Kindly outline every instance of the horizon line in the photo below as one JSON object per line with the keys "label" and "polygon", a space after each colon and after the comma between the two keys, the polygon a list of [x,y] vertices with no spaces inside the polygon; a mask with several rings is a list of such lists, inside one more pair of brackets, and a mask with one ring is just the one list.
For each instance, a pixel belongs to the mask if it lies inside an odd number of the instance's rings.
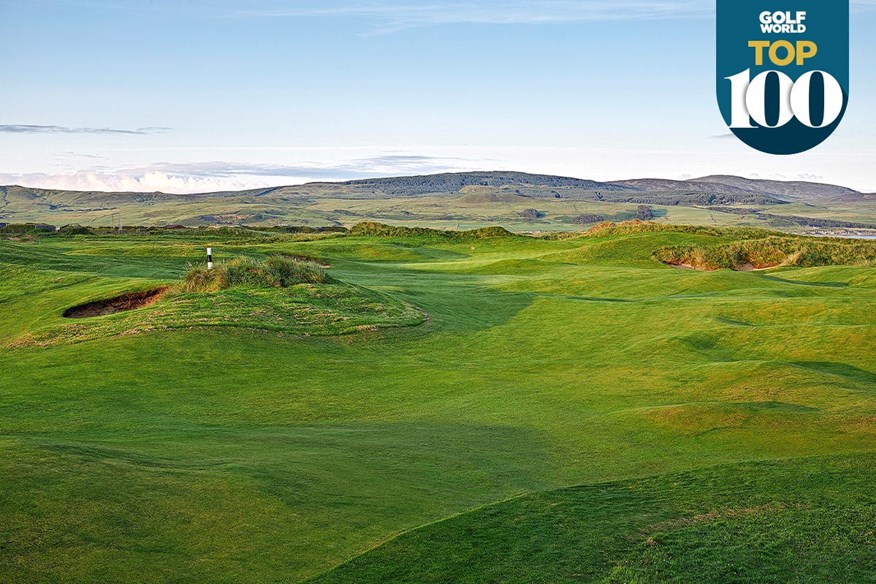
{"label": "horizon line", "polygon": [[785,179],[777,179],[717,173],[691,178],[665,178],[654,176],[648,176],[609,180],[599,180],[569,175],[538,173],[513,170],[471,170],[467,171],[438,172],[422,174],[405,174],[345,179],[334,179],[316,180],[300,183],[291,183],[276,185],[189,192],[123,190],[67,189],[33,186],[19,183],[1,184],[0,189],[13,187],[51,191],[103,193],[109,194],[122,193],[137,193],[182,196],[195,196],[226,192],[237,193],[319,185],[347,185],[359,182],[413,178],[424,178],[453,175],[490,174],[501,174],[505,173],[522,175],[587,181],[599,184],[610,185],[636,181],[665,181],[669,182],[719,184],[705,179],[723,177],[758,182],[769,182],[789,184],[801,184],[819,185],[843,188],[862,195],[876,195],[876,191],[860,190],[840,184],[815,180]]}

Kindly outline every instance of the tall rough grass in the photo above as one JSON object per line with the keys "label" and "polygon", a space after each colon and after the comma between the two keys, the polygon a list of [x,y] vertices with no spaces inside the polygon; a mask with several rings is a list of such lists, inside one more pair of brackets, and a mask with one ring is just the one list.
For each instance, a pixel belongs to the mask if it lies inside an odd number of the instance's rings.
{"label": "tall rough grass", "polygon": [[502,227],[494,226],[464,231],[441,230],[428,228],[395,226],[372,222],[363,222],[352,227],[349,231],[350,235],[359,236],[398,237],[429,236],[455,240],[461,240],[482,239],[513,236],[514,234]]}
{"label": "tall rough grass", "polygon": [[213,292],[234,287],[255,288],[282,288],[304,283],[328,283],[331,279],[321,267],[314,262],[286,256],[274,255],[262,261],[249,258],[238,258],[217,265],[211,270],[201,267],[190,266],[180,287],[182,292]]}
{"label": "tall rough grass", "polygon": [[751,239],[767,237],[778,232],[758,228],[742,227],[719,227],[646,222],[638,219],[619,223],[605,222],[597,224],[584,233],[585,236],[594,237],[616,235],[625,235],[641,233],[668,232],[686,233],[719,237],[731,236],[743,239]]}
{"label": "tall rough grass", "polygon": [[876,243],[860,241],[842,241],[834,239],[819,239],[803,237],[790,237],[772,236],[766,238],[733,242],[715,246],[679,246],[660,249],[654,255],[655,259],[671,265],[681,265],[703,270],[761,268],[780,266],[790,266],[809,267],[833,265],[876,265]]}

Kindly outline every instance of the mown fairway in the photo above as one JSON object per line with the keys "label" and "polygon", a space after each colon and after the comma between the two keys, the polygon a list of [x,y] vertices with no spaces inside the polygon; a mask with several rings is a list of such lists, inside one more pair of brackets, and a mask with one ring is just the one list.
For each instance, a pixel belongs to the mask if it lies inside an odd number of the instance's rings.
{"label": "mown fairway", "polygon": [[[651,255],[664,246],[729,243],[734,237],[666,231],[548,241],[521,237],[463,240],[436,238],[245,236],[209,241],[205,237],[72,237],[0,242],[0,582],[369,582],[875,582],[876,550],[876,267],[835,266],[747,272],[682,270],[659,264]],[[361,291],[362,302],[391,307],[350,335],[315,320],[279,321],[260,295],[249,312],[237,297],[230,319],[149,327],[150,314],[186,316],[171,300],[129,313],[68,322],[60,313],[82,302],[174,282],[212,244],[219,258],[284,252],[311,254],[331,262],[330,276]],[[288,301],[354,318],[318,290]],[[429,316],[423,324],[402,308],[411,305]]]}

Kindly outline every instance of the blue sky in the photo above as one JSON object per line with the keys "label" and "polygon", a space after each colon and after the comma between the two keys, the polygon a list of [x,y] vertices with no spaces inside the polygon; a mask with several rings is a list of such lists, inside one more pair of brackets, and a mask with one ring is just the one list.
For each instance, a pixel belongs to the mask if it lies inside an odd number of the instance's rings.
{"label": "blue sky", "polygon": [[0,93],[0,182],[49,187],[188,192],[439,171],[506,169],[559,174],[605,180],[648,176],[676,178],[722,173],[774,178],[824,180],[876,192],[876,71],[868,63],[876,50],[876,0],[854,1],[852,21],[852,103],[844,122],[830,141],[810,153],[780,158],[752,151],[728,134],[714,100],[714,1],[705,0],[626,1],[622,0],[405,0],[150,0],[0,0],[4,42],[0,65],[5,90]]}

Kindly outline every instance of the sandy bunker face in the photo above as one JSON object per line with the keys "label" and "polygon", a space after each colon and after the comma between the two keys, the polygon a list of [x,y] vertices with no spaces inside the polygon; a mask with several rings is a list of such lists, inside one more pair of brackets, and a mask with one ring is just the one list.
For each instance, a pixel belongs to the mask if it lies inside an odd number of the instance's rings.
{"label": "sandy bunker face", "polygon": [[169,290],[166,286],[146,291],[129,293],[108,299],[100,300],[69,308],[62,315],[66,318],[86,318],[107,315],[148,306],[158,301]]}

